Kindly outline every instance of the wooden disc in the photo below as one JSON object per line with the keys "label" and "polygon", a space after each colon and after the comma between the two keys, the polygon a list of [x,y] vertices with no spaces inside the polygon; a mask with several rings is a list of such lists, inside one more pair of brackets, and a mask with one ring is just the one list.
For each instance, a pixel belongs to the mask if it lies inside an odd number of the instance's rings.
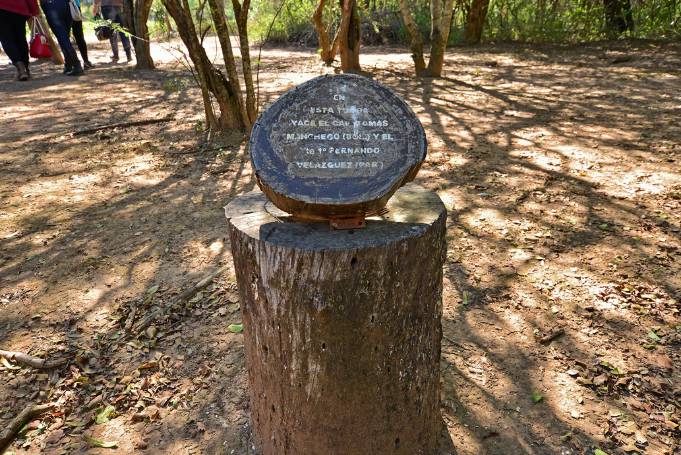
{"label": "wooden disc", "polygon": [[254,126],[249,144],[252,162],[259,186],[272,202],[281,209],[301,217],[326,218],[359,216],[380,210],[398,188],[414,178],[426,156],[427,143],[422,125],[408,105],[388,88],[371,79],[355,75],[344,74],[335,76],[321,76],[288,91],[263,113]]}

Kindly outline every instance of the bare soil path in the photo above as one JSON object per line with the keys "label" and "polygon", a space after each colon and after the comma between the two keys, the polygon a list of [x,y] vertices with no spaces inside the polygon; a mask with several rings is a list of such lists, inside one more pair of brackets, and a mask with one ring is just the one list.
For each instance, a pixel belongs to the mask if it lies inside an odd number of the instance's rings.
{"label": "bare soil path", "polygon": [[[504,46],[450,50],[444,79],[414,80],[408,53],[401,49],[368,49],[362,57],[364,68],[407,100],[426,126],[431,150],[417,182],[438,191],[448,208],[448,259],[445,270],[442,411],[453,444],[443,454],[592,454],[597,448],[609,453],[673,454],[681,451],[681,44],[619,42],[576,47]],[[153,49],[160,70],[136,73],[131,67],[106,65],[107,51],[102,46],[92,50],[97,67],[78,79],[68,78],[50,64],[34,65],[32,82],[17,84],[5,59],[0,74],[0,349],[26,352],[39,357],[72,359],[70,365],[47,372],[0,362],[0,431],[28,404],[55,403],[55,409],[32,420],[7,452],[19,454],[136,453],[163,454],[252,454],[241,335],[227,328],[241,321],[222,209],[234,196],[256,187],[242,142],[228,137],[203,145],[202,105],[190,75],[175,59],[170,45]],[[261,77],[263,104],[290,87],[324,72],[312,51],[296,49],[263,50]],[[126,330],[152,308],[163,305],[222,265],[228,269],[188,301],[138,335]],[[174,120],[73,136],[74,131],[108,124],[168,117]],[[101,442],[115,443],[116,449],[96,447]]]}

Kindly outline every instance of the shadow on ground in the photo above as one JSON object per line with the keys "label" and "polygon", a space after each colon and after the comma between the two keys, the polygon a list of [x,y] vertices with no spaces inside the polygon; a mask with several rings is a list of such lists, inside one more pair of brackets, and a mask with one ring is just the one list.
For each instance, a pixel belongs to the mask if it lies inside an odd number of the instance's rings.
{"label": "shadow on ground", "polygon": [[[449,209],[442,367],[442,413],[451,439],[443,454],[584,454],[600,448],[607,452],[674,453],[679,443],[679,334],[681,155],[679,44],[656,43],[601,43],[584,47],[508,46],[455,49],[448,55],[446,78],[435,80],[412,79],[409,55],[400,50],[368,50],[364,67],[408,101],[428,130],[430,153],[417,182],[437,191]],[[2,106],[1,196],[6,211],[0,217],[0,346],[39,355],[66,356],[74,361],[69,367],[49,373],[3,367],[7,381],[0,385],[0,419],[5,422],[27,403],[53,401],[60,407],[11,448],[18,453],[107,453],[84,440],[83,435],[119,443],[118,453],[251,453],[247,392],[241,339],[227,325],[241,321],[231,269],[144,331],[133,330],[137,320],[231,260],[222,207],[238,194],[255,188],[244,146],[226,138],[209,145],[203,144],[200,97],[186,72],[168,66],[157,72],[137,73],[128,68],[98,68],[76,82],[51,72],[54,68],[40,66],[29,85],[0,84],[14,102]],[[261,79],[265,103],[289,86],[325,71],[305,51],[282,61],[283,50],[264,51]],[[99,125],[159,117],[174,114],[176,122],[72,136],[72,131]],[[93,418],[109,404],[116,409],[108,422],[94,425]]]}

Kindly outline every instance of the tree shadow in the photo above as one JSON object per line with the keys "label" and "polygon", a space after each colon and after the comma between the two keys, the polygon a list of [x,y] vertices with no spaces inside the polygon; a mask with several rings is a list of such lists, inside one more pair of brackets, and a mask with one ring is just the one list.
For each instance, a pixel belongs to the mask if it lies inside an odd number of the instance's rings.
{"label": "tree shadow", "polygon": [[[443,453],[490,453],[583,454],[596,448],[619,451],[627,439],[612,429],[611,409],[622,409],[643,429],[654,431],[648,447],[660,447],[662,437],[679,437],[646,418],[625,399],[643,401],[658,416],[675,401],[667,391],[651,396],[652,374],[640,374],[643,368],[681,383],[677,366],[670,371],[650,363],[653,356],[640,346],[651,328],[677,325],[681,283],[672,271],[678,268],[679,222],[670,179],[678,175],[679,149],[668,145],[681,137],[674,97],[681,83],[672,66],[678,45],[623,45],[610,43],[579,48],[552,46],[507,46],[453,50],[448,57],[446,79],[412,80],[409,57],[402,50],[370,51],[376,57],[373,73],[409,102],[428,130],[431,152],[417,182],[437,191],[450,207],[444,301],[442,375]],[[12,230],[0,237],[2,294],[13,296],[0,315],[0,345],[81,359],[56,375],[72,386],[52,386],[72,409],[67,417],[90,422],[94,411],[87,404],[100,395],[122,412],[108,424],[89,425],[85,433],[118,440],[122,453],[140,453],[137,438],[147,442],[146,453],[254,453],[248,423],[248,398],[241,339],[226,326],[240,321],[231,269],[202,292],[153,324],[157,334],[125,332],[126,319],[158,307],[231,259],[222,208],[232,198],[255,187],[244,147],[230,145],[200,153],[200,135],[192,126],[200,115],[199,94],[187,83],[163,85],[163,79],[188,80],[185,72],[138,73],[101,70],[82,80],[84,95],[65,100],[58,91],[70,88],[59,78],[35,80],[49,113],[36,107],[13,117],[16,127],[3,141],[1,178],[15,187],[1,194],[13,216]],[[273,50],[263,61],[264,100],[272,99],[295,82],[317,76],[319,67],[296,68],[311,52],[283,62]],[[75,140],[64,135],[75,129],[155,115],[160,111],[177,114],[177,122]],[[16,409],[34,399],[36,379],[32,372],[7,373],[9,386],[0,386],[0,409]],[[590,379],[604,360],[626,371],[631,382],[617,385],[618,378],[607,374],[606,392],[576,379]],[[46,446],[44,453],[92,453],[76,429],[64,443]],[[601,56],[613,51],[633,53],[633,61],[615,67]],[[536,339],[560,327],[565,335],[545,346]],[[672,341],[656,346],[653,354],[671,356]],[[20,195],[25,202],[41,201],[19,215]],[[51,121],[47,127],[33,128],[35,115]],[[23,90],[12,96],[20,103],[35,95]],[[282,71],[297,72],[296,79],[280,81]],[[534,391],[544,396],[540,403],[531,403]],[[75,382],[81,375],[92,378],[92,383]]]}

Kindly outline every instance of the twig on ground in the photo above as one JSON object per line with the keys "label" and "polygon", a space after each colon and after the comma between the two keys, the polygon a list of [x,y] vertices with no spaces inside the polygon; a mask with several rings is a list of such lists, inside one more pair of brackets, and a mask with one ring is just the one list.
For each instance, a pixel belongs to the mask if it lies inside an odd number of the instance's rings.
{"label": "twig on ground", "polygon": [[38,369],[50,369],[60,367],[68,363],[67,359],[52,360],[52,361],[28,355],[20,352],[0,350],[0,356],[5,358],[10,361],[13,361],[20,364]]}
{"label": "twig on ground", "polygon": [[86,404],[85,409],[86,410],[90,410],[95,408],[101,404],[103,400],[103,395],[101,394],[96,397]]}
{"label": "twig on ground", "polygon": [[130,312],[126,321],[124,325],[124,329],[128,332],[131,328],[135,318],[137,310],[137,306],[134,306]]}
{"label": "twig on ground", "polygon": [[459,347],[460,348],[465,350],[469,350],[465,346],[460,343],[455,341],[451,338],[443,334],[442,337],[442,339],[446,341],[448,344]]}
{"label": "twig on ground", "polygon": [[117,128],[127,128],[137,126],[143,126],[147,125],[160,123],[167,122],[174,120],[174,116],[168,116],[163,118],[153,119],[149,119],[145,120],[124,122],[106,125],[90,128],[78,130],[72,133],[72,136],[77,136],[86,135],[94,133],[105,130]]}
{"label": "twig on ground", "polygon": [[135,325],[134,329],[136,333],[140,334],[145,331],[148,326],[155,320],[171,311],[178,305],[184,301],[193,297],[200,291],[208,286],[214,278],[228,270],[228,266],[223,266],[212,273],[202,278],[199,282],[176,297],[168,304],[161,307],[151,312],[145,317],[141,319],[139,323]]}
{"label": "twig on ground", "polygon": [[561,328],[559,329],[554,330],[545,336],[539,339],[540,344],[548,344],[565,334],[565,330]]}
{"label": "twig on ground", "polygon": [[22,410],[0,433],[0,452],[3,452],[6,447],[10,444],[24,425],[34,417],[52,408],[53,404],[44,404],[40,405],[29,405]]}
{"label": "twig on ground", "polygon": [[195,148],[190,148],[185,150],[174,152],[167,152],[168,155],[184,155],[198,153],[207,153],[217,151],[221,151],[226,149],[229,147],[222,145],[224,146],[220,146],[209,148],[203,148],[199,147]]}

